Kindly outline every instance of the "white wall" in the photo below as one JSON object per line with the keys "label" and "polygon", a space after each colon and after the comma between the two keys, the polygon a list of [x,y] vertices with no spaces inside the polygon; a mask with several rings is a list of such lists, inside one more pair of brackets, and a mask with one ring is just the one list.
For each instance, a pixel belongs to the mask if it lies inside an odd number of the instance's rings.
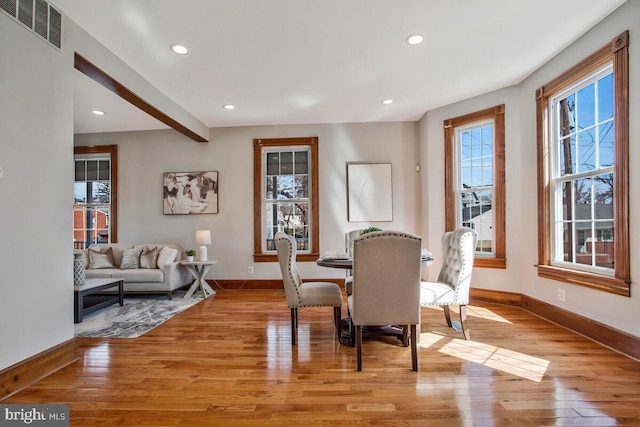
{"label": "white wall", "polygon": [[0,370],[67,340],[73,338],[72,253],[69,249],[72,241],[72,187],[73,117],[72,56],[67,52],[61,53],[0,12],[0,49],[1,55],[0,80],[0,165],[4,172],[0,187]]}
{"label": "white wall", "polygon": [[441,239],[445,229],[444,184],[444,134],[443,121],[497,105],[505,104],[505,162],[506,198],[506,249],[507,269],[484,268],[473,270],[473,287],[521,293],[522,282],[519,278],[521,253],[522,246],[527,243],[512,236],[518,236],[522,226],[519,209],[522,199],[536,194],[535,187],[525,190],[518,184],[520,171],[521,146],[518,133],[520,117],[518,99],[518,88],[514,86],[430,111],[421,119],[419,127],[421,150],[421,162],[429,166],[423,168],[421,175],[422,180],[421,187],[426,189],[421,200],[422,218],[422,230],[428,230],[428,246],[433,253],[435,260],[429,271],[430,280],[436,280],[440,268],[442,256]]}
{"label": "white wall", "polygon": [[[640,337],[640,297],[638,290],[640,267],[640,222],[635,214],[640,208],[640,168],[635,166],[640,159],[640,121],[635,119],[640,115],[640,99],[637,95],[640,82],[640,41],[636,36],[640,31],[640,1],[629,1],[582,37],[530,76],[520,85],[490,93],[430,111],[418,123],[421,162],[429,166],[423,170],[421,186],[425,188],[421,202],[423,230],[429,230],[429,244],[438,259],[440,255],[439,240],[444,230],[444,139],[442,121],[505,102],[506,198],[506,248],[507,270],[474,268],[472,287],[521,293]],[[535,90],[602,46],[627,29],[630,33],[630,221],[632,296],[627,298],[562,282],[539,278],[535,266],[537,262],[537,175],[536,150]],[[566,290],[566,302],[557,301],[558,288]],[[436,261],[430,272],[431,278],[435,278],[440,264]]]}
{"label": "white wall", "polygon": [[[212,229],[212,243],[209,247],[209,258],[219,260],[209,277],[228,279],[258,279],[281,278],[277,263],[253,263],[253,138],[264,138],[319,136],[320,196],[320,251],[343,250],[345,231],[373,224],[385,229],[398,229],[419,233],[419,207],[417,201],[419,179],[415,167],[418,152],[416,123],[389,123],[235,127],[211,129],[211,143],[196,143],[171,130],[75,135],[75,145],[94,145],[117,144],[119,152],[119,213],[118,238],[120,242],[178,242],[185,247],[196,247],[194,237],[196,229]],[[347,222],[346,161],[375,161],[392,163],[393,198],[393,222],[351,223]],[[162,214],[162,172],[181,171],[215,170],[219,172],[219,214],[166,216]],[[298,263],[304,278],[343,277],[343,271],[319,267],[312,262]],[[254,276],[247,275],[249,265],[254,266]]]}
{"label": "white wall", "polygon": [[[626,3],[568,48],[520,84],[520,97],[521,125],[519,136],[522,146],[522,159],[529,159],[521,163],[521,187],[526,188],[535,188],[537,169],[534,159],[536,154],[535,133],[535,90],[546,83],[626,30],[630,30],[630,89],[629,94],[630,136],[629,140],[630,186],[630,236],[631,275],[632,281],[630,298],[619,296],[561,282],[539,278],[533,265],[537,262],[537,245],[523,246],[522,268],[522,281],[525,294],[640,337],[640,243],[640,222],[636,213],[640,211],[640,170],[637,166],[640,159],[640,98],[638,94],[640,79],[640,2],[633,0]],[[534,242],[537,238],[536,216],[537,206],[535,197],[523,198],[520,210],[523,224],[532,224],[522,228],[519,240]],[[566,290],[566,303],[557,300],[557,288]]]}

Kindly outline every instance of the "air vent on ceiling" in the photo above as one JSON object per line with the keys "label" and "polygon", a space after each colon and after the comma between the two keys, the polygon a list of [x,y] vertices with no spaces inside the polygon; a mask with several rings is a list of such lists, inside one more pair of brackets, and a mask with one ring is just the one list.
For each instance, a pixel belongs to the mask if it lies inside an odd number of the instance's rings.
{"label": "air vent on ceiling", "polygon": [[11,17],[25,26],[35,34],[47,41],[56,48],[61,49],[62,19],[62,14],[45,0],[0,0],[0,9]]}

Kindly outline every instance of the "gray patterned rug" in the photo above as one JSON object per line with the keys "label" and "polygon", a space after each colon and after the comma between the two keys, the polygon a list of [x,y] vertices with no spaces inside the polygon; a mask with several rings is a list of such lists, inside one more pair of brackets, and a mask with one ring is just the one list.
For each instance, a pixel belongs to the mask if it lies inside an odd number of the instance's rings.
{"label": "gray patterned rug", "polygon": [[141,336],[174,316],[199,302],[203,299],[201,295],[193,295],[187,299],[182,299],[186,291],[175,291],[172,300],[168,300],[166,295],[148,295],[137,297],[125,297],[124,306],[114,305],[84,316],[82,322],[75,324],[75,336],[80,337],[134,338]]}

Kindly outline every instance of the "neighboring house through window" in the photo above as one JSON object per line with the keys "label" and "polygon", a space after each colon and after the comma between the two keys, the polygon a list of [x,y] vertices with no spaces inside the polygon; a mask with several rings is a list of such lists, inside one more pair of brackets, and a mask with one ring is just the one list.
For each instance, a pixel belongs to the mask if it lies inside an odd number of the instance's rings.
{"label": "neighboring house through window", "polygon": [[75,147],[74,152],[74,206],[73,210],[74,242],[74,249],[84,249],[95,243],[111,243],[117,241],[117,145],[104,146]]}
{"label": "neighboring house through window", "polygon": [[254,223],[254,261],[277,261],[274,238],[277,231],[284,231],[296,240],[298,260],[311,261],[317,259],[319,254],[318,199],[318,139],[314,137],[302,138],[254,139],[254,213],[256,217]]}
{"label": "neighboring house through window", "polygon": [[628,296],[630,279],[628,225],[628,34],[626,32],[581,62],[536,91],[537,110],[539,229],[540,234],[538,275],[544,277],[590,287]]}
{"label": "neighboring house through window", "polygon": [[493,107],[444,121],[445,148],[445,226],[447,231],[463,226],[472,228],[477,232],[478,237],[474,267],[506,268],[505,246],[504,123],[504,104]]}

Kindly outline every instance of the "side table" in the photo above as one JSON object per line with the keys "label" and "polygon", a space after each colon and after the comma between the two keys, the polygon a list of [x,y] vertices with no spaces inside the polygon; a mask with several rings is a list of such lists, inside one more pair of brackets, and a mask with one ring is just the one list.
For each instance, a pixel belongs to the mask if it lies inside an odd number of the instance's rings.
{"label": "side table", "polygon": [[185,266],[194,278],[195,280],[183,298],[189,298],[199,287],[202,291],[205,299],[217,292],[211,288],[205,279],[206,275],[212,266],[218,262],[215,260],[209,260],[205,261],[180,261],[180,264]]}

